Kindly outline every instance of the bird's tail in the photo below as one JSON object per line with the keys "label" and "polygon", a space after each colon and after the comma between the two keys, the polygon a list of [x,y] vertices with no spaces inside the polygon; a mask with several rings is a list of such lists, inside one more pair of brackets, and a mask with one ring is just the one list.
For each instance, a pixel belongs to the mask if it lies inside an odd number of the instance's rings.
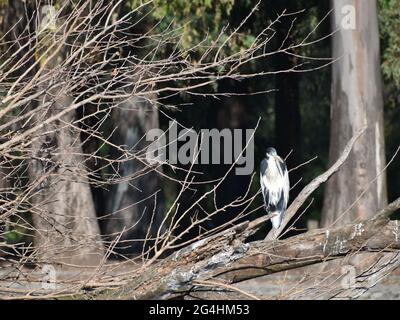
{"label": "bird's tail", "polygon": [[281,213],[278,211],[274,211],[276,212],[272,212],[270,213],[274,215],[271,219],[272,225],[274,229],[278,229],[281,223]]}

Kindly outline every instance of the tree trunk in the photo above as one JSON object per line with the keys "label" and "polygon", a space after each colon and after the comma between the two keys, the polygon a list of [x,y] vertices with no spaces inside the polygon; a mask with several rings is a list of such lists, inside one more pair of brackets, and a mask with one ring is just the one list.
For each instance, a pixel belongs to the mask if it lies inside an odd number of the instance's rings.
{"label": "tree trunk", "polygon": [[[50,132],[43,135],[33,143],[34,159],[29,168],[30,178],[32,183],[44,177],[38,188],[37,193],[34,197],[34,203],[33,220],[36,231],[35,240],[35,246],[38,251],[39,260],[43,260],[47,263],[67,263],[77,265],[96,265],[100,260],[103,253],[98,224],[90,188],[86,176],[86,171],[82,154],[79,133],[68,126],[61,128],[62,124],[58,122],[44,127],[43,132]],[[54,112],[59,108],[65,108],[72,101],[67,97],[60,97],[53,108]],[[73,120],[73,112],[61,119],[70,124]]]}
{"label": "tree trunk", "polygon": [[[155,237],[164,217],[164,201],[161,187],[160,174],[155,171],[163,171],[161,166],[152,167],[146,160],[144,153],[149,144],[146,140],[145,136],[148,131],[160,127],[158,110],[153,103],[158,98],[154,95],[140,96],[133,95],[112,110],[111,116],[112,127],[116,129],[110,140],[114,145],[122,147],[125,151],[115,148],[111,150],[113,159],[123,159],[114,170],[120,181],[113,185],[110,192],[106,194],[106,216],[103,222],[105,234],[112,240],[119,239],[113,251],[120,255],[137,255],[149,249],[154,243],[150,238]],[[122,38],[126,37],[126,32],[137,35],[142,35],[149,31],[152,25],[150,18],[142,16],[141,12],[137,13],[131,17],[132,21],[142,21],[138,24],[128,25],[121,25],[121,33],[117,30],[116,34]],[[129,57],[134,51],[137,56],[148,53],[142,49],[146,47],[146,37],[142,38],[135,47],[129,44],[118,49],[123,57]],[[131,10],[126,1],[122,1],[119,8],[119,17],[125,16]],[[127,75],[125,80],[135,84],[135,76],[146,77],[146,74],[134,75]],[[127,90],[132,90],[132,88],[126,88],[126,81],[120,84]]]}
{"label": "tree trunk", "polygon": [[[332,66],[331,128],[330,149],[330,162],[334,161],[342,151],[349,138],[356,132],[366,126],[366,132],[360,139],[352,151],[347,161],[341,169],[328,183],[326,188],[322,218],[322,225],[326,227],[337,221],[342,225],[358,219],[368,219],[387,203],[385,174],[381,172],[385,164],[384,147],[383,114],[383,108],[380,67],[379,37],[376,2],[372,0],[365,1],[355,0],[349,1],[339,0],[333,2],[332,25],[334,30],[339,29],[333,36],[332,51],[333,58],[339,58]],[[352,29],[351,7],[355,9],[355,30]],[[363,193],[368,187],[368,192]]]}
{"label": "tree trunk", "polygon": [[[119,254],[139,254],[153,244],[149,237],[155,236],[163,218],[164,209],[159,174],[147,163],[142,151],[149,145],[145,138],[146,133],[151,129],[159,127],[158,111],[151,103],[141,98],[131,97],[112,111],[112,120],[117,128],[111,139],[112,144],[122,146],[132,154],[137,156],[141,154],[141,159],[130,158],[122,161],[116,170],[121,181],[114,185],[107,197],[107,215],[105,223],[105,232],[112,240],[118,237],[119,244],[113,249]],[[125,157],[120,151],[115,150],[113,158]],[[163,170],[160,166],[156,170]]]}
{"label": "tree trunk", "polygon": [[[79,131],[71,125],[75,119],[75,112],[70,112],[59,119],[44,126],[32,140],[32,160],[29,166],[29,177],[32,184],[36,184],[34,191],[32,207],[33,220],[36,232],[34,241],[37,252],[38,261],[48,263],[66,263],[70,265],[97,265],[103,256],[103,250],[100,233],[88,179]],[[49,73],[49,81],[43,87],[44,94],[37,106],[35,121],[39,123],[66,108],[74,101],[65,88],[55,90],[51,87],[58,81],[59,73],[51,74],[51,70],[58,67],[64,58],[63,49],[47,64],[44,71]],[[36,52],[43,59],[42,52]],[[50,101],[50,106],[43,106]]]}

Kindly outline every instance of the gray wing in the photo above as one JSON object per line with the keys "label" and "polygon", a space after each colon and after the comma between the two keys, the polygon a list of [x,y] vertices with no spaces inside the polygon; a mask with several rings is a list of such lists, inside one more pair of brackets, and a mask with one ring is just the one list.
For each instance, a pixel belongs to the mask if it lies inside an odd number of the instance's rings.
{"label": "gray wing", "polygon": [[261,161],[260,168],[260,181],[261,189],[263,197],[265,209],[268,209],[269,203],[269,199],[268,190],[264,182],[264,177],[265,177],[268,166],[266,159],[264,159]]}
{"label": "gray wing", "polygon": [[287,167],[284,160],[283,159],[280,163],[280,167],[282,174],[284,178],[284,183],[282,193],[282,200],[281,207],[280,209],[282,213],[285,213],[289,199],[290,184],[288,172]]}

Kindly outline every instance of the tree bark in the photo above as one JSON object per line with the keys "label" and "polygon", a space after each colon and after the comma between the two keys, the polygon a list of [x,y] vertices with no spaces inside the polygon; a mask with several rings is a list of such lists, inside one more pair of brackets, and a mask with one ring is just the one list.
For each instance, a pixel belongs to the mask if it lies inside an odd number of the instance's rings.
{"label": "tree bark", "polygon": [[[147,250],[154,244],[151,240],[156,234],[164,217],[164,201],[161,186],[160,173],[162,166],[153,166],[146,161],[143,151],[149,146],[150,142],[146,141],[145,135],[150,129],[160,128],[158,109],[155,104],[157,96],[153,95],[143,96],[132,96],[113,109],[111,115],[112,127],[116,129],[110,140],[115,145],[120,146],[127,151],[126,154],[115,148],[112,151],[112,158],[124,160],[114,170],[120,180],[117,184],[113,185],[110,192],[106,194],[106,216],[104,220],[104,233],[112,240],[118,239],[114,250],[116,258],[122,255],[138,255]],[[142,35],[149,31],[152,25],[149,17],[144,17],[139,12],[137,16],[132,17],[133,21],[142,21],[131,25],[121,26],[121,33],[116,32],[122,39],[126,36],[126,32],[137,35]],[[145,48],[147,40],[145,36],[135,46],[127,45],[119,49],[122,56],[129,57],[134,51],[137,56],[148,53]],[[125,0],[119,6],[119,16],[124,16],[131,10]],[[146,77],[139,68],[138,74],[127,75],[126,80],[129,79],[133,85],[136,77]],[[126,88],[126,81],[120,84],[129,91],[134,86]]]}
{"label": "tree bark", "polygon": [[[38,262],[47,264],[56,263],[72,265],[88,266],[98,265],[102,258],[104,253],[91,192],[87,177],[87,172],[79,132],[72,124],[75,119],[75,112],[69,112],[58,120],[44,126],[32,140],[32,160],[29,165],[29,177],[32,185],[36,185],[32,197],[32,211],[35,230],[34,244],[37,252]],[[54,90],[52,87],[57,80],[51,73],[52,69],[57,68],[62,62],[65,54],[62,48],[45,67],[44,71],[49,73],[49,82],[43,85],[43,95],[37,106],[37,112],[34,119],[37,124],[68,107],[74,101],[65,88]],[[42,107],[46,102],[50,102],[49,107]],[[39,51],[39,56],[45,60]]]}
{"label": "tree bark", "polygon": [[[385,163],[384,144],[382,88],[381,84],[379,39],[376,1],[372,0],[365,1],[355,0],[349,1],[337,0],[333,1],[332,26],[334,30],[339,29],[332,37],[333,58],[340,58],[332,64],[331,126],[330,145],[330,161],[333,162],[338,156],[345,144],[352,135],[363,127],[367,127],[366,132],[354,148],[350,155],[348,160],[337,174],[328,182],[325,194],[322,217],[322,226],[327,227],[336,222],[343,225],[359,219],[366,219],[371,217],[387,203],[385,174],[383,170]],[[347,19],[352,19],[351,13],[347,15],[341,12],[343,7],[350,4],[355,10],[356,27],[353,31]],[[368,192],[363,193],[367,188]]]}
{"label": "tree bark", "polygon": [[[119,254],[141,254],[143,250],[147,250],[153,243],[149,239],[155,236],[163,218],[164,208],[159,175],[151,165],[145,162],[142,150],[146,150],[149,144],[145,138],[146,133],[153,128],[159,128],[158,110],[149,101],[136,97],[132,97],[113,110],[112,115],[113,122],[117,128],[110,141],[118,145],[122,145],[132,154],[141,155],[142,160],[132,159],[124,160],[116,170],[121,181],[114,185],[107,197],[107,215],[105,223],[105,233],[113,239],[118,238],[119,243],[113,250]],[[116,150],[114,157],[125,156]],[[163,170],[159,165],[157,170]]]}
{"label": "tree bark", "polygon": [[[77,265],[97,265],[102,258],[103,252],[99,229],[91,192],[86,176],[86,170],[82,154],[79,133],[75,130],[67,126],[62,128],[63,124],[58,121],[55,125],[45,126],[42,132],[42,136],[33,143],[33,159],[29,167],[30,179],[32,183],[42,180],[39,185],[33,200],[33,219],[36,232],[34,244],[38,253],[38,260],[47,263],[65,263]],[[52,108],[55,113],[57,109],[67,107],[71,101],[68,97],[61,97]],[[66,123],[72,123],[74,116],[70,113],[60,120]]]}

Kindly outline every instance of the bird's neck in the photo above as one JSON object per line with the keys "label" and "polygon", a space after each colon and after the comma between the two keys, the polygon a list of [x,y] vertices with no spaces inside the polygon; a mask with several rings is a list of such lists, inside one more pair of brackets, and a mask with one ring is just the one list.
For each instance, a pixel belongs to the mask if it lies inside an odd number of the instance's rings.
{"label": "bird's neck", "polygon": [[279,170],[277,160],[273,159],[272,159],[268,161],[268,173],[269,178],[273,178],[279,175]]}

